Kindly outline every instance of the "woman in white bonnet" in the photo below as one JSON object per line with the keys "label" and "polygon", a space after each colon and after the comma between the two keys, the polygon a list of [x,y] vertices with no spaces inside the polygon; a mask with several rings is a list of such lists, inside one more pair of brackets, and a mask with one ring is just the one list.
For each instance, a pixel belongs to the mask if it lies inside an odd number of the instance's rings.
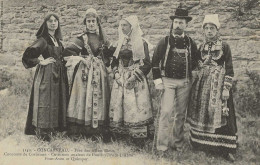
{"label": "woman in white bonnet", "polygon": [[110,64],[109,57],[113,53],[109,54],[108,47],[109,43],[106,39],[96,9],[91,8],[86,11],[84,22],[86,26],[86,31],[73,40],[65,49],[63,54],[66,56],[68,70],[69,70],[68,74],[70,87],[70,97],[67,115],[68,127],[68,133],[74,135],[81,135],[90,136],[100,134],[105,138],[108,137],[108,112],[110,97],[110,90],[108,82],[108,76],[106,68]]}
{"label": "woman in white bonnet", "polygon": [[133,138],[135,142],[139,143],[142,142],[138,139],[144,139],[151,135],[150,129],[153,122],[152,111],[152,107],[148,83],[147,82],[146,76],[149,72],[151,68],[148,46],[148,42],[146,42],[142,36],[143,34],[140,28],[137,16],[130,16],[125,18],[120,21],[118,30],[119,34],[119,38],[114,55],[114,59],[111,65],[115,78],[112,89],[110,105],[109,111],[110,125],[110,130],[117,134],[124,135],[128,135]]}
{"label": "woman in white bonnet", "polygon": [[206,15],[202,25],[205,39],[199,48],[200,65],[197,77],[195,77],[191,93],[191,99],[187,113],[187,122],[191,125],[190,136],[190,141],[193,147],[198,149],[209,150],[219,153],[227,159],[231,161],[235,160],[233,155],[237,148],[237,129],[235,112],[232,94],[232,80],[234,76],[230,46],[219,37],[219,33],[220,25],[217,14]]}

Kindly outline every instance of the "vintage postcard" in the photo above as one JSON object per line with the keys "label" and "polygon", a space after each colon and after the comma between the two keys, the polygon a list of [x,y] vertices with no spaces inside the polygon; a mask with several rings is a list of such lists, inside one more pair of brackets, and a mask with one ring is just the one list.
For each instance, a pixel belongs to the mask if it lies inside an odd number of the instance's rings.
{"label": "vintage postcard", "polygon": [[182,164],[186,165],[201,164],[257,164],[260,160],[260,108],[260,4],[258,0],[191,0],[187,1],[175,0],[46,0],[0,0],[0,165],[31,165],[58,164],[75,165],[79,164],[92,165],[102,164],[113,165],[169,165]]}

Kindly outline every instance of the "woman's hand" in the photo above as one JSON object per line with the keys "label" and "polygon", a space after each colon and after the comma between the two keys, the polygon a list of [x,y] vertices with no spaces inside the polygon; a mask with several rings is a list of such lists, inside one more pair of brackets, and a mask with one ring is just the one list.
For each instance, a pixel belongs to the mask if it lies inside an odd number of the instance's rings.
{"label": "woman's hand", "polygon": [[115,79],[118,85],[121,86],[122,86],[121,77],[119,73],[116,73],[115,75]]}
{"label": "woman's hand", "polygon": [[85,58],[87,59],[82,58],[80,61],[88,68],[90,68],[91,64],[91,59],[89,58]]}
{"label": "woman's hand", "polygon": [[83,58],[79,56],[68,56],[63,58],[65,59],[63,60],[67,61],[66,66],[66,67],[75,66],[78,62],[79,64],[79,60],[80,62]]}
{"label": "woman's hand", "polygon": [[45,66],[52,63],[56,62],[56,61],[53,57],[49,57],[49,58],[42,60],[41,60],[39,64]]}
{"label": "woman's hand", "polygon": [[133,89],[134,88],[136,79],[135,75],[132,75],[127,81],[125,86],[127,90],[128,89]]}
{"label": "woman's hand", "polygon": [[222,94],[222,100],[224,100],[224,101],[228,99],[230,95],[229,94],[229,90],[224,88]]}

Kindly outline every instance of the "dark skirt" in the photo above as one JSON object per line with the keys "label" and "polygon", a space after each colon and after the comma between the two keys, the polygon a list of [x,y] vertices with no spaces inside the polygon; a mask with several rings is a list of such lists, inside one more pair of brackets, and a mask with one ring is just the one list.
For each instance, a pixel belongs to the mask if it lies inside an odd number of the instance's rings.
{"label": "dark skirt", "polygon": [[[43,130],[64,130],[66,126],[66,115],[68,95],[68,89],[66,73],[66,68],[62,66],[58,69],[57,70],[57,66],[53,66],[56,64],[48,64],[50,65],[44,66],[38,65],[36,70],[31,93],[28,113],[25,130],[25,134],[30,135],[34,135],[38,132],[47,132]],[[57,71],[58,74],[54,75],[54,70]],[[42,129],[42,131],[36,131],[36,127],[37,130]]]}

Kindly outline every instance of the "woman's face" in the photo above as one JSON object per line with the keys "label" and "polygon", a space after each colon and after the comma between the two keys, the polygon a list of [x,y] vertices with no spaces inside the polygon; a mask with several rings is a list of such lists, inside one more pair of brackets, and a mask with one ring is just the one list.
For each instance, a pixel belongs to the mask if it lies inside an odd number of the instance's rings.
{"label": "woman's face", "polygon": [[94,17],[87,17],[86,20],[86,28],[91,31],[96,31],[97,27],[97,19]]}
{"label": "woman's face", "polygon": [[126,20],[122,20],[121,23],[122,31],[125,35],[129,35],[131,31],[131,26]]}
{"label": "woman's face", "polygon": [[214,24],[211,24],[209,23],[205,25],[203,29],[204,29],[204,32],[207,39],[214,39],[216,36],[218,32],[218,30]]}
{"label": "woman's face", "polygon": [[58,27],[59,22],[58,21],[54,16],[51,16],[47,21],[47,26],[49,31],[55,31]]}

